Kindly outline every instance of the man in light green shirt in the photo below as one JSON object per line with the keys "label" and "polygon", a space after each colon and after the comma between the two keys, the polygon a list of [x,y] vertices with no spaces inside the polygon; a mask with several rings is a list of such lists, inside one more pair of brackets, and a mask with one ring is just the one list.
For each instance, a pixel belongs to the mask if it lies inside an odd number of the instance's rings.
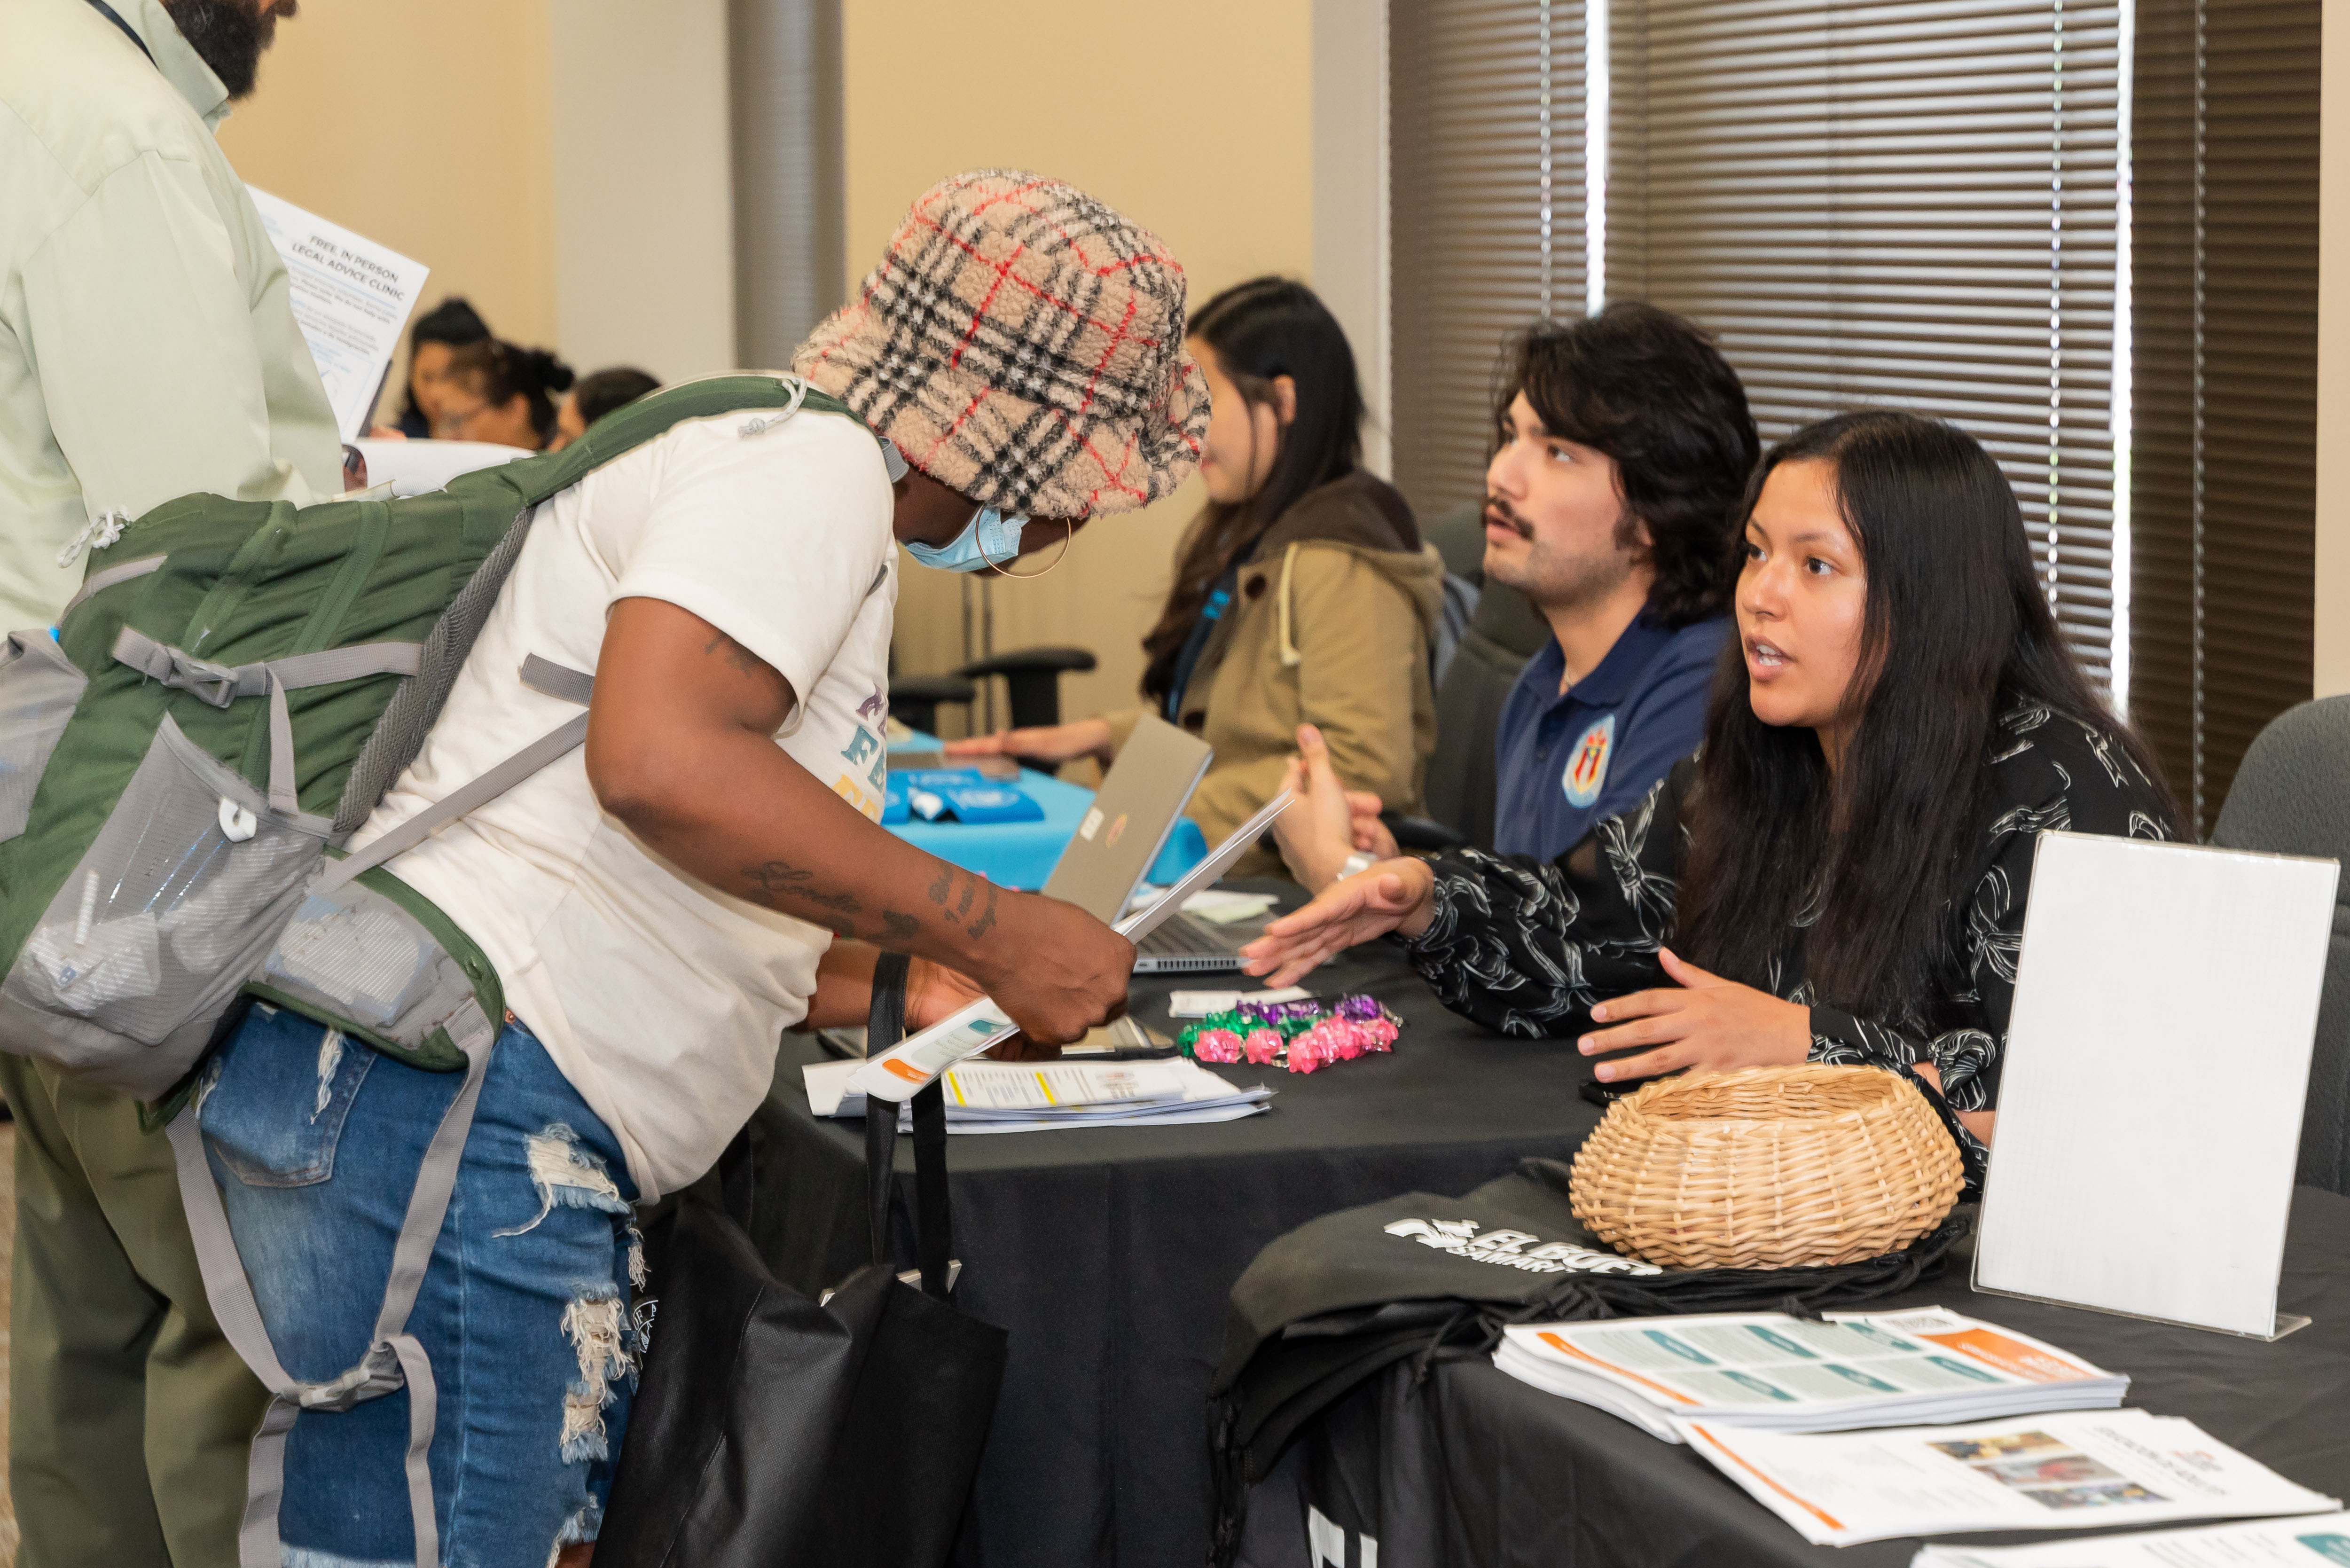
{"label": "man in light green shirt", "polygon": [[80,582],[81,566],[57,556],[89,518],[118,508],[133,515],[191,491],[302,503],[339,490],[340,441],[322,386],[289,308],[287,275],[252,202],[212,134],[228,110],[228,90],[172,21],[175,8],[155,0],[113,0],[112,8],[154,58],[86,0],[14,0],[0,8],[0,630],[47,625]]}
{"label": "man in light green shirt", "polygon": [[[191,491],[303,504],[339,489],[340,444],[326,394],[290,311],[286,272],[212,131],[252,79],[285,0],[0,0],[0,630],[51,625],[83,575],[78,535],[105,513],[135,515]],[[141,1130],[135,1104],[61,1078],[49,1065],[0,1053],[0,1082],[16,1116],[16,1226],[10,1352],[10,1471],[25,1568],[231,1568],[245,1483],[245,1454],[265,1396],[220,1334],[203,1295],[165,1138]]]}

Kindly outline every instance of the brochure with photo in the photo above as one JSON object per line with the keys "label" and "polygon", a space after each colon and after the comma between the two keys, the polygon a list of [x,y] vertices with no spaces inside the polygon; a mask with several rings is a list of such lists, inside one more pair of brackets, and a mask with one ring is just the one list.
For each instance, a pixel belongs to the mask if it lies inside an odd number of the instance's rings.
{"label": "brochure with photo", "polygon": [[1709,1419],[1679,1421],[1683,1439],[1814,1544],[1840,1545],[1886,1539],[1982,1531],[2106,1528],[2202,1519],[2335,1512],[2342,1502],[2299,1486],[2209,1436],[2189,1421],[2127,1410],[2051,1415],[1996,1423],[1845,1434],[1808,1435],[1741,1428]]}

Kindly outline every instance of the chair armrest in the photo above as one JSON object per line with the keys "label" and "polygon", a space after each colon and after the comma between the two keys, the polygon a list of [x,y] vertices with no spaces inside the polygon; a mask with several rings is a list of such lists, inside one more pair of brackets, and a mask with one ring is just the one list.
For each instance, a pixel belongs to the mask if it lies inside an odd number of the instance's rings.
{"label": "chair armrest", "polygon": [[1098,660],[1091,650],[1071,647],[1038,647],[1003,653],[963,666],[956,672],[962,676],[974,679],[996,675],[1094,671]]}
{"label": "chair armrest", "polygon": [[937,733],[937,710],[942,705],[956,704],[967,706],[976,700],[977,691],[972,681],[954,675],[894,677],[889,685],[889,708],[890,714],[913,730]]}
{"label": "chair armrest", "polygon": [[968,704],[975,700],[977,692],[972,681],[959,675],[898,677],[889,682],[889,698],[893,709],[901,701],[910,704]]}

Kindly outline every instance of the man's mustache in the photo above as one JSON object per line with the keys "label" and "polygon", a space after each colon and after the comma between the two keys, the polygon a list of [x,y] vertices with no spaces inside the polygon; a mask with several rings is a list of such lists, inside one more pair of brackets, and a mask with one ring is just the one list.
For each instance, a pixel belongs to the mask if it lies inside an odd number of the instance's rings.
{"label": "man's mustache", "polygon": [[1523,538],[1531,539],[1533,535],[1532,528],[1517,515],[1507,499],[1497,494],[1489,494],[1485,503],[1483,516],[1486,521],[1510,529]]}

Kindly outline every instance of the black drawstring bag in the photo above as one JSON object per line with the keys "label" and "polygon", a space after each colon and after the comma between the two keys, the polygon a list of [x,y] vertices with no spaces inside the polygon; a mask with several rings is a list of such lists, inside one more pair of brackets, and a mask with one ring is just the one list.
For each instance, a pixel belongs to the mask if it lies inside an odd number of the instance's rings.
{"label": "black drawstring bag", "polygon": [[[684,1200],[646,1233],[657,1313],[597,1552],[599,1568],[740,1568],[820,1561],[831,1568],[934,1568],[946,1561],[957,1534],[993,1412],[1005,1361],[1005,1333],[958,1313],[948,1295],[951,1246],[942,1092],[935,1083],[912,1101],[916,1171],[914,1219],[920,1289],[899,1277],[889,1249],[897,1116],[878,1102],[865,1121],[872,1259],[818,1303],[776,1281],[749,1239],[753,1177],[748,1134],[738,1136],[719,1164],[722,1204]],[[877,968],[868,1039],[876,1053],[902,1038],[907,960],[888,954]]]}
{"label": "black drawstring bag", "polygon": [[1224,1355],[1210,1391],[1209,1423],[1215,1508],[1210,1564],[1226,1568],[1239,1550],[1250,1487],[1264,1479],[1306,1422],[1367,1378],[1410,1357],[1419,1378],[1437,1362],[1488,1355],[1510,1324],[1722,1312],[1777,1311],[1805,1318],[1887,1298],[1939,1274],[1944,1256],[1970,1225],[1958,1212],[1904,1251],[1845,1265],[1820,1268],[1668,1270],[1639,1274],[1571,1214],[1568,1164],[1530,1158],[1514,1172],[1459,1199],[1416,1193],[1321,1217],[1268,1244],[1234,1286]]}

